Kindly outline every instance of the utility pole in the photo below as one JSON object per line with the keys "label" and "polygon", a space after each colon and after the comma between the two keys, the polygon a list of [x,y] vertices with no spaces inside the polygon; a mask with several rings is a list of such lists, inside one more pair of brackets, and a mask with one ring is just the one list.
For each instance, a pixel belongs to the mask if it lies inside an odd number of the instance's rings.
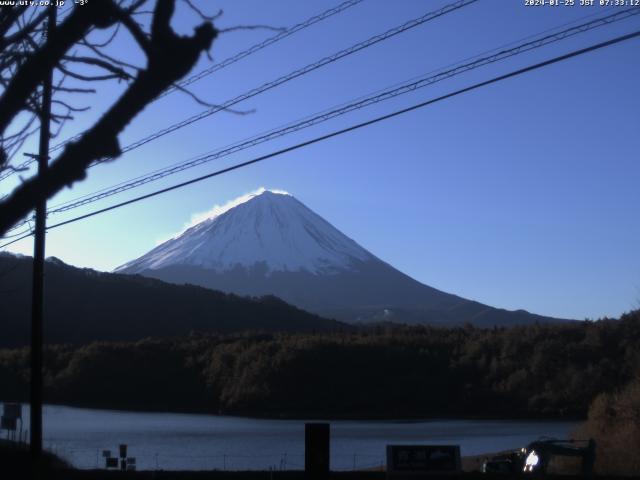
{"label": "utility pole", "polygon": [[[30,449],[35,475],[39,476],[42,457],[43,439],[42,428],[43,386],[43,339],[44,267],[46,223],[46,196],[38,202],[35,211],[35,228],[32,291],[31,360],[30,405],[30,424],[31,436]],[[47,73],[44,80],[42,90],[42,100],[40,116],[40,130],[38,164],[38,176],[43,177],[48,169],[53,73],[53,66]],[[47,31],[46,35],[49,39],[55,31],[57,10],[55,6],[49,6]]]}

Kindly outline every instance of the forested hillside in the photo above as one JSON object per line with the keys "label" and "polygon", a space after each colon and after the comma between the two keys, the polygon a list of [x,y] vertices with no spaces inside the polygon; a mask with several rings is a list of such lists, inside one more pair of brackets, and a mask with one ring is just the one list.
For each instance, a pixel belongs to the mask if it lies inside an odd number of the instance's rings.
{"label": "forested hillside", "polygon": [[[46,353],[46,401],[99,407],[207,412],[269,416],[398,417],[530,417],[585,418],[591,401],[601,393],[619,390],[640,373],[640,310],[616,320],[489,329],[418,327],[380,327],[356,332],[301,334],[199,334],[173,339],[148,339],[133,343],[95,343],[81,347],[51,346]],[[4,399],[26,399],[29,355],[26,349],[0,350],[0,381]]]}
{"label": "forested hillside", "polygon": [[[247,298],[189,285],[175,285],[144,277],[100,272],[90,269],[82,269],[67,265],[56,259],[49,259],[45,265],[46,286],[45,291],[45,342],[50,344],[65,343],[80,345],[99,340],[138,340],[150,336],[162,337],[188,334],[192,331],[209,332],[230,332],[248,330],[312,332],[342,328],[343,324],[322,318],[289,305],[275,297]],[[29,345],[32,258],[0,254],[0,347],[16,347]]]}

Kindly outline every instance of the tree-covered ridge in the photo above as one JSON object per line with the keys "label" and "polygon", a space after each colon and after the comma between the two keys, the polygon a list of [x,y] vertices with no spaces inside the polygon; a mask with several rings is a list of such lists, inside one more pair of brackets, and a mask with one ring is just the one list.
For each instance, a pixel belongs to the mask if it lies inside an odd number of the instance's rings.
{"label": "tree-covered ridge", "polygon": [[[51,258],[45,265],[46,284],[45,293],[45,343],[54,344],[66,343],[81,345],[96,341],[135,341],[151,336],[162,337],[188,335],[190,331],[213,332],[234,332],[246,330],[285,331],[311,331],[341,328],[343,324],[322,318],[289,305],[273,296],[255,298],[241,297],[190,285],[175,285],[139,276],[107,273],[73,267]],[[0,347],[17,347],[29,345],[32,261],[31,257],[19,257],[0,253]]]}
{"label": "tree-covered ridge", "polygon": [[[46,401],[100,407],[187,411],[278,416],[389,417],[425,417],[448,416],[585,418],[592,400],[601,393],[617,391],[640,374],[640,310],[616,320],[489,329],[381,326],[369,329],[327,333],[277,333],[199,334],[170,339],[147,339],[133,343],[93,343],[82,347],[50,346],[46,354]],[[0,381],[5,399],[26,399],[29,355],[27,349],[0,350]]]}

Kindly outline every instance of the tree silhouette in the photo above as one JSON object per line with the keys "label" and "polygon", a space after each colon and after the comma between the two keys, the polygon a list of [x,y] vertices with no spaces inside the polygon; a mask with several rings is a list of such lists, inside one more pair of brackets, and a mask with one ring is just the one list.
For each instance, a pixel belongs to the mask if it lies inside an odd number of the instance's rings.
{"label": "tree silhouette", "polygon": [[[38,121],[41,114],[41,87],[43,80],[53,68],[56,73],[54,94],[64,95],[63,99],[54,99],[51,120],[57,127],[56,135],[67,120],[73,120],[73,113],[87,108],[73,105],[68,99],[96,92],[91,82],[115,80],[128,82],[127,88],[93,125],[65,145],[44,174],[27,179],[0,201],[0,236],[4,234],[21,219],[25,218],[38,202],[51,197],[65,187],[85,178],[87,168],[96,161],[117,158],[121,153],[118,136],[131,121],[153,100],[187,74],[196,63],[202,52],[208,52],[219,31],[212,25],[217,16],[206,16],[188,0],[181,0],[199,15],[202,21],[189,37],[178,35],[170,25],[176,7],[175,0],[101,0],[72,7],[69,14],[56,26],[51,35],[47,35],[47,9],[18,5],[0,9],[0,79],[3,89],[0,99],[0,173],[20,170],[20,166],[9,164],[28,137],[39,130]],[[122,29],[129,33],[136,48],[144,54],[146,65],[136,66],[112,55],[107,48]],[[99,44],[91,34],[97,30],[110,31],[110,38]]]}

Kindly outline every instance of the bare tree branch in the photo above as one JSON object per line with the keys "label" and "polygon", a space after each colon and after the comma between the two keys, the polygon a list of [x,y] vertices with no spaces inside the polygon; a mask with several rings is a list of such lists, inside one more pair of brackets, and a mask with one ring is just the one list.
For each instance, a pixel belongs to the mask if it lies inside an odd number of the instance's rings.
{"label": "bare tree branch", "polygon": [[191,0],[183,0],[186,5],[192,10],[202,19],[211,22],[218,20],[223,14],[223,10],[221,8],[215,15],[207,15],[202,12],[198,7],[193,4]]}
{"label": "bare tree branch", "polygon": [[2,9],[2,17],[0,17],[0,35],[3,36],[9,31],[14,24],[26,10],[28,7],[28,5],[19,5],[18,7]]}
{"label": "bare tree branch", "polygon": [[68,76],[75,79],[85,81],[101,81],[117,79],[122,79],[123,77],[118,74],[96,75],[86,75],[74,72],[59,64],[57,68]]}
{"label": "bare tree branch", "polygon": [[68,93],[86,93],[84,94],[96,93],[95,89],[82,88],[74,87],[74,88],[58,86],[59,87],[54,87],[54,90],[57,91]]}
{"label": "bare tree branch", "polygon": [[111,0],[104,0],[100,2],[91,3],[76,9],[61,25],[56,28],[55,32],[42,47],[37,50],[30,56],[13,76],[0,98],[0,131],[4,131],[12,119],[19,113],[29,96],[38,86],[48,71],[58,64],[65,53],[86,34],[87,30],[93,25],[102,28],[112,25],[115,19],[111,14],[114,6]]}
{"label": "bare tree branch", "polygon": [[87,48],[103,59],[114,64],[137,71],[141,70],[141,67],[123,61],[115,58],[101,51],[99,47],[90,43],[85,40],[83,40],[79,43],[83,46]]}
{"label": "bare tree branch", "polygon": [[133,76],[121,68],[117,67],[106,61],[99,59],[91,57],[71,55],[65,55],[62,59],[69,62],[82,63],[84,64],[96,66],[111,72],[113,76],[126,80],[133,79]]}
{"label": "bare tree branch", "polygon": [[[172,87],[185,94],[189,96],[193,100],[197,103],[208,108],[220,108],[221,105],[211,103],[204,100],[197,96],[197,95],[186,88],[176,83],[173,83]],[[255,109],[247,110],[238,110],[226,107],[222,109],[227,112],[239,115],[245,115],[255,113]]]}
{"label": "bare tree branch", "polygon": [[[93,43],[92,45],[97,48],[101,48],[105,47],[111,43],[117,35],[119,31],[121,24],[122,23],[117,23],[111,34],[104,42],[100,43]],[[89,43],[86,39],[86,35],[82,41],[88,43]]]}
{"label": "bare tree branch", "polygon": [[81,112],[86,111],[90,109],[90,107],[76,107],[72,106],[65,102],[60,100],[52,100],[52,103],[55,104],[60,105],[64,107],[69,111],[74,112]]}
{"label": "bare tree branch", "polygon": [[[50,166],[46,174],[27,180],[13,191],[9,197],[0,202],[0,235],[21,219],[25,217],[37,202],[50,197],[65,187],[85,178],[88,166],[98,160],[118,157],[121,152],[117,137],[131,121],[155,98],[164,90],[186,75],[196,63],[201,53],[208,51],[218,32],[210,22],[204,22],[195,29],[192,36],[178,36],[170,26],[175,6],[175,0],[157,0],[151,25],[151,34],[145,49],[141,46],[147,55],[147,67],[139,72],[123,94],[90,129],[74,142],[68,143],[60,155]],[[82,39],[91,22],[81,22],[75,14],[86,8],[77,8],[65,22],[76,21],[74,31],[67,25],[68,34],[73,36],[75,42],[60,39],[58,33],[47,42],[57,41],[68,48]],[[102,11],[109,19],[92,20],[99,29],[112,25],[112,18],[121,20],[123,9],[110,2],[113,9]],[[42,49],[56,55],[57,62],[66,54],[59,45],[56,50],[46,44]],[[0,128],[8,115],[3,116],[3,107],[12,108],[11,102],[1,103],[5,98],[4,94],[0,101]],[[23,93],[25,100],[30,92]],[[50,62],[50,69],[57,63]]]}
{"label": "bare tree branch", "polygon": [[23,40],[27,39],[40,24],[46,19],[48,14],[47,9],[43,9],[43,10],[35,19],[31,20],[29,24],[25,25],[12,35],[5,37],[0,37],[0,51],[4,50],[10,44],[19,42]]}
{"label": "bare tree branch", "polygon": [[150,45],[149,37],[142,29],[132,18],[132,17],[119,7],[116,7],[116,14],[121,23],[128,29],[131,34],[138,44],[147,55],[149,55]]}

